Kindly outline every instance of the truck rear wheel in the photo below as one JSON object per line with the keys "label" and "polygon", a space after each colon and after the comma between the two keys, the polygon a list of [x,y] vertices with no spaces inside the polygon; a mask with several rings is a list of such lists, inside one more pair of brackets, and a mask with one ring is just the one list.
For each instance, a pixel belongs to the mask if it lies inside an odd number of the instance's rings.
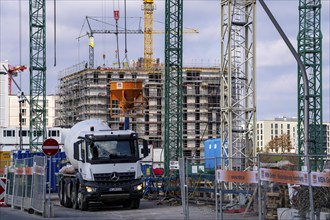
{"label": "truck rear wheel", "polygon": [[64,181],[60,180],[59,185],[59,193],[58,191],[59,195],[59,198],[61,206],[62,205],[64,205],[64,201],[63,197],[64,191],[63,182]]}
{"label": "truck rear wheel", "polygon": [[[71,196],[72,208],[75,209],[79,209],[78,198],[77,189],[76,187],[72,187]],[[72,182],[71,184],[73,184]]]}
{"label": "truck rear wheel", "polygon": [[64,199],[63,197],[64,201],[64,206],[70,208],[72,207],[72,204],[70,196],[71,195],[70,190],[70,184],[71,186],[70,182],[66,181],[65,180],[64,189],[64,193],[63,195]]}

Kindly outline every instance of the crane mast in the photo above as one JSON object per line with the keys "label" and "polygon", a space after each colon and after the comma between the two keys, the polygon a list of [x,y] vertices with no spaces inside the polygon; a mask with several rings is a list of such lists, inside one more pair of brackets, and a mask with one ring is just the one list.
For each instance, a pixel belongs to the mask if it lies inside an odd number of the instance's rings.
{"label": "crane mast", "polygon": [[[308,152],[305,152],[304,145],[304,119],[306,116],[304,112],[304,102],[305,98],[303,76],[301,69],[298,67],[298,151],[299,155],[319,155],[327,153],[323,143],[322,112],[322,43],[321,20],[321,0],[299,0],[299,30],[297,39],[298,45],[298,53],[302,62],[303,62],[308,78],[309,92],[310,94],[308,98],[309,113],[309,135]],[[323,161],[320,157],[315,156],[310,158],[310,165],[312,170],[320,169]],[[306,158],[300,158],[300,165],[303,165]]]}
{"label": "crane mast", "polygon": [[163,145],[164,153],[164,172],[165,176],[169,176],[170,174],[169,166],[171,161],[177,161],[182,155],[182,46],[183,40],[182,36],[183,28],[183,0],[165,0],[165,68],[164,91],[165,100],[164,109],[165,113],[164,124],[164,141]]}
{"label": "crane mast", "polygon": [[152,70],[153,52],[153,12],[155,9],[154,0],[144,0],[143,6],[142,10],[144,11],[144,66],[145,70]]}
{"label": "crane mast", "polygon": [[232,170],[246,170],[253,162],[251,158],[254,154],[256,123],[256,116],[255,71],[256,61],[255,53],[256,49],[255,40],[256,26],[255,22],[256,0],[239,0],[237,1],[223,0],[221,2],[221,55],[220,86],[221,96],[220,100],[221,116],[221,144],[223,157],[229,157],[228,164],[222,164]]}
{"label": "crane mast", "polygon": [[46,0],[29,0],[29,24],[30,59],[30,65],[29,69],[30,73],[30,130],[29,134],[30,146],[30,150],[34,149],[38,149],[42,144],[46,136],[45,130],[46,126]]}

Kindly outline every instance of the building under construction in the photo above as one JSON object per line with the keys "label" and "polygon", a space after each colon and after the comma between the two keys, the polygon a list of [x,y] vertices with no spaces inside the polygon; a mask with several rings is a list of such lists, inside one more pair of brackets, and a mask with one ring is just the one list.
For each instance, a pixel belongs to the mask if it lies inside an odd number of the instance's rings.
{"label": "building under construction", "polygon": [[[56,126],[70,127],[80,121],[92,118],[97,118],[109,124],[112,129],[122,129],[124,125],[124,117],[129,118],[129,123],[130,129],[137,131],[142,138],[147,139],[154,148],[162,148],[164,107],[163,92],[163,69],[160,63],[155,64],[153,70],[146,71],[143,67],[143,58],[132,67],[123,69],[100,67],[96,69],[88,68],[86,63],[80,63],[61,72],[58,78],[58,87],[56,106]],[[203,141],[212,138],[219,138],[220,120],[220,94],[219,85],[220,79],[219,68],[190,68],[186,67],[183,72],[183,156],[203,156]]]}

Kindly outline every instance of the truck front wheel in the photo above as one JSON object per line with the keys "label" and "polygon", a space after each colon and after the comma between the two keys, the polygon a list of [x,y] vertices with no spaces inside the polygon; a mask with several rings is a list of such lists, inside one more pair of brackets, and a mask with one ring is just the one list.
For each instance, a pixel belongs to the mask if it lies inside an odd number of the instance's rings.
{"label": "truck front wheel", "polygon": [[127,200],[123,203],[123,207],[125,208],[134,209],[138,209],[140,204],[140,199],[130,199],[132,200]]}
{"label": "truck front wheel", "polygon": [[84,200],[84,196],[82,192],[81,191],[81,187],[80,185],[78,191],[77,200],[78,206],[81,211],[87,211],[88,209],[88,202]]}

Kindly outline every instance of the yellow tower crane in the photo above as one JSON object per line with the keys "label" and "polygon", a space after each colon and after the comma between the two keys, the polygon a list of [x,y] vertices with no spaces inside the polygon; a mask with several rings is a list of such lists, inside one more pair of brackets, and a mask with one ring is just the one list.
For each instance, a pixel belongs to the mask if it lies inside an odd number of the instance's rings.
{"label": "yellow tower crane", "polygon": [[153,12],[155,8],[154,0],[144,0],[143,6],[142,9],[144,12],[144,67],[147,71],[148,70],[152,69],[153,51],[153,35],[152,37],[153,31]]}
{"label": "yellow tower crane", "polygon": [[[142,9],[144,12],[144,69],[147,70],[152,70],[153,68],[153,34],[163,34],[166,32],[162,30],[153,30],[153,12],[156,8],[156,5],[154,4],[154,0],[143,0],[143,4]],[[200,32],[196,29],[189,29],[191,28],[184,30],[183,33],[198,33]]]}

